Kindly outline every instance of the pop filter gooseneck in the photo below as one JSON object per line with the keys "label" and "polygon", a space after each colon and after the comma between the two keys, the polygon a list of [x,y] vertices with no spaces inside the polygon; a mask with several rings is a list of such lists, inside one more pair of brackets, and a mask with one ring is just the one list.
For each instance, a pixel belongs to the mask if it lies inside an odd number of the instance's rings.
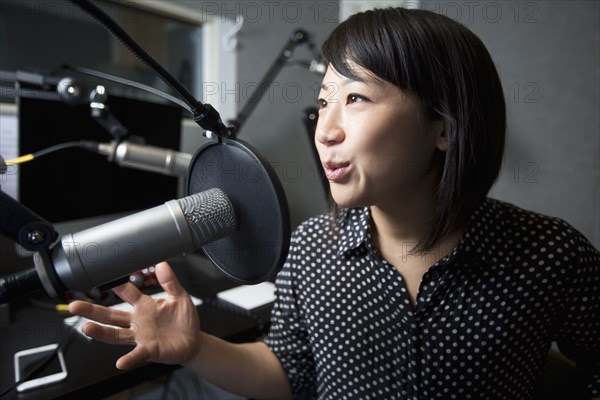
{"label": "pop filter gooseneck", "polygon": [[194,121],[204,129],[213,132],[223,138],[228,136],[228,129],[223,123],[218,112],[209,104],[204,104],[195,99],[193,95],[182,85],[165,69],[155,60],[131,37],[113,20],[103,11],[88,0],[69,0],[78,6],[95,19],[114,36],[135,56],[144,64],[150,68],[167,84],[175,91],[188,106],[190,111],[193,115]]}
{"label": "pop filter gooseneck", "polygon": [[188,169],[187,184],[188,194],[193,194],[217,187],[224,191],[232,203],[238,222],[236,231],[224,238],[203,246],[204,251],[214,264],[230,278],[241,283],[254,284],[270,278],[281,269],[287,256],[290,237],[289,210],[283,189],[274,171],[259,153],[247,143],[230,139],[229,131],[222,122],[219,113],[208,104],[203,104],[195,99],[183,86],[146,52],[117,24],[107,15],[88,0],[71,0],[99,22],[136,56],[149,67],[175,91],[189,107],[195,121],[204,129],[216,134],[218,138],[215,142],[206,144],[196,152]]}

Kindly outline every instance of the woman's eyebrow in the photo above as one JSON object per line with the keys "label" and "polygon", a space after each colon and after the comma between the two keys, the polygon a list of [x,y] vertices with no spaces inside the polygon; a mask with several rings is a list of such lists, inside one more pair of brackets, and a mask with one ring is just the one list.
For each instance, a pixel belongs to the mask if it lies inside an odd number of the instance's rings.
{"label": "woman's eyebrow", "polygon": [[[342,87],[352,83],[357,83],[355,82],[363,83],[369,85],[373,84],[374,85],[381,85],[381,81],[375,78],[367,76],[358,76],[355,78],[343,78],[339,86]],[[333,87],[337,86],[339,83],[329,82],[323,82],[320,87],[325,91],[329,91]]]}

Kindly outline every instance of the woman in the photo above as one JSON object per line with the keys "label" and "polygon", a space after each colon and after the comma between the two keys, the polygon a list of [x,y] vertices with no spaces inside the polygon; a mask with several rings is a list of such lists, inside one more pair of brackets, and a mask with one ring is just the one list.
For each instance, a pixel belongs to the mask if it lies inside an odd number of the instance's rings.
{"label": "woman", "polygon": [[537,214],[485,197],[500,171],[505,131],[505,108],[501,85],[491,58],[481,41],[458,22],[431,12],[398,8],[358,13],[336,28],[322,48],[329,65],[319,96],[320,111],[316,135],[316,145],[337,206],[331,216],[314,217],[300,226],[294,233],[287,262],[277,278],[277,301],[273,309],[271,331],[264,342],[234,345],[201,332],[193,304],[166,263],[157,266],[157,277],[171,299],[157,302],[128,285],[115,289],[118,295],[135,306],[131,314],[79,302],[70,304],[71,312],[120,327],[120,330],[88,323],[83,330],[92,337],[110,343],[137,343],[135,348],[117,361],[117,368],[128,368],[145,361],[183,364],[217,385],[252,398],[283,398],[316,389],[319,398],[531,399],[543,374],[546,355],[553,339],[567,350],[584,377],[591,396],[600,396],[600,254],[581,234],[562,221]]}

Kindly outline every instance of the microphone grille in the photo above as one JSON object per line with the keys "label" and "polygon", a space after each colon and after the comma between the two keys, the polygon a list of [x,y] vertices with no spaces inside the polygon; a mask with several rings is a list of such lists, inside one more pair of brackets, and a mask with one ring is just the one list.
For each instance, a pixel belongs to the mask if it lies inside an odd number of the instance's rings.
{"label": "microphone grille", "polygon": [[232,204],[226,195],[222,190],[214,188],[177,200],[177,201],[183,212],[186,220],[191,231],[194,247],[198,248],[207,243],[215,241],[224,237],[231,233],[236,229],[237,223],[235,213]]}
{"label": "microphone grille", "polygon": [[179,176],[179,175],[184,176],[187,172],[191,162],[192,156],[191,154],[179,152],[176,152],[173,158],[173,164],[171,167],[175,174]]}

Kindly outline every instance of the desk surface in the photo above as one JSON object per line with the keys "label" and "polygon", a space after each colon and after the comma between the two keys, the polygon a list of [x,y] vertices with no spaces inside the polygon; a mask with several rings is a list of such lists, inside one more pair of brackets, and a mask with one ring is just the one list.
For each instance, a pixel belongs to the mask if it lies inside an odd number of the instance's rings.
{"label": "desk surface", "polygon": [[[157,364],[148,364],[129,371],[120,371],[115,368],[115,363],[118,358],[130,350],[131,346],[121,346],[109,345],[89,340],[74,332],[62,322],[66,314],[29,305],[28,301],[11,304],[11,323],[0,328],[0,394],[14,384],[13,354],[20,350],[52,343],[64,343],[72,339],[64,352],[68,375],[65,381],[31,391],[19,394],[14,390],[7,394],[4,399],[100,398],[113,394],[148,380],[154,379],[179,367]],[[223,277],[199,280],[195,271],[196,279],[188,279],[190,271],[181,270],[181,266],[173,265],[182,282],[187,282],[186,289],[196,297],[210,300],[197,307],[200,317],[203,330],[209,333],[233,342],[242,342],[255,340],[265,333],[266,326],[259,322],[268,322],[270,306],[266,306],[256,310],[253,316],[215,299],[215,293],[237,285]]]}

